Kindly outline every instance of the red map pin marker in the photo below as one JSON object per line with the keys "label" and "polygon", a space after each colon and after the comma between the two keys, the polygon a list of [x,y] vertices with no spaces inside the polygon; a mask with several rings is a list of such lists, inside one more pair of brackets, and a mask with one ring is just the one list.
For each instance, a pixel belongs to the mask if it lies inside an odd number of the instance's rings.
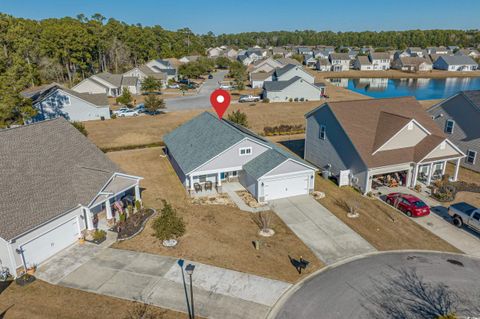
{"label": "red map pin marker", "polygon": [[230,103],[231,99],[230,95],[227,91],[220,89],[218,89],[211,93],[210,100],[212,106],[215,110],[220,120],[222,118]]}

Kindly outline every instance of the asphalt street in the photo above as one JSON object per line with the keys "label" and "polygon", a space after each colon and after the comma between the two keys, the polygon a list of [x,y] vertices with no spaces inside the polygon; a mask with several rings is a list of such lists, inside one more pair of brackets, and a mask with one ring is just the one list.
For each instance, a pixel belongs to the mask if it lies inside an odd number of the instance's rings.
{"label": "asphalt street", "polygon": [[478,304],[480,293],[480,259],[457,254],[421,252],[399,253],[388,252],[352,261],[319,273],[296,286],[279,301],[272,312],[270,318],[284,319],[289,318],[320,318],[324,319],[365,318],[437,318],[432,314],[446,296],[453,301],[453,310],[459,316],[480,317],[480,308]]}

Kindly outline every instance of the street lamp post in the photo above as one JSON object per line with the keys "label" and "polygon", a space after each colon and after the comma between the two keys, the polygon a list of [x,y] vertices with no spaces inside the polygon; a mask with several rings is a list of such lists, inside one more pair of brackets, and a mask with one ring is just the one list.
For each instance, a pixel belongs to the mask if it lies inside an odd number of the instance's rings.
{"label": "street lamp post", "polygon": [[191,313],[192,319],[194,319],[195,318],[194,307],[193,288],[192,281],[192,275],[195,268],[195,265],[191,264],[188,264],[185,268],[186,271],[189,276],[190,284],[190,295]]}

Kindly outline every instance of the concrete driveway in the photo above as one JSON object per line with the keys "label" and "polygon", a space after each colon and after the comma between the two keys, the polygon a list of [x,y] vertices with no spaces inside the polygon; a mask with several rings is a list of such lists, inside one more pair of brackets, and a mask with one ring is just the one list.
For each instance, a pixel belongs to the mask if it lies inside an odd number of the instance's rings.
{"label": "concrete driveway", "polygon": [[[455,302],[461,301],[455,313],[459,315],[467,315],[469,310],[472,318],[480,317],[480,308],[478,304],[480,273],[480,259],[457,254],[418,252],[390,252],[377,254],[345,263],[320,272],[295,286],[280,300],[268,318],[286,319],[291,318],[326,318],[330,319],[359,318],[371,319],[384,318],[393,318],[392,314],[396,314],[395,318],[433,318],[438,316],[422,315],[422,311],[428,311],[430,307],[439,306],[433,292],[438,290],[438,286],[444,284]],[[399,310],[407,308],[405,316],[394,310]],[[410,303],[415,305],[409,308],[405,307]],[[460,309],[465,306],[468,310]],[[425,295],[421,294],[426,289]]]}
{"label": "concrete driveway", "polygon": [[382,188],[381,193],[386,194],[396,192],[411,194],[418,197],[431,207],[431,213],[430,215],[418,218],[411,218],[415,222],[436,235],[465,253],[473,256],[480,257],[480,237],[478,233],[466,227],[458,228],[452,224],[447,208],[443,206],[432,198],[404,187],[393,188],[395,189]]}
{"label": "concrete driveway", "polygon": [[205,80],[201,87],[196,95],[167,99],[165,100],[166,108],[170,111],[186,110],[191,109],[211,108],[209,97],[212,92],[219,87],[218,82],[224,80],[224,76],[229,72],[226,70],[220,70],[212,74],[214,78]]}
{"label": "concrete driveway", "polygon": [[[131,300],[137,300],[157,306],[187,313],[184,285],[181,269],[174,258],[144,253],[110,248],[106,248],[99,251],[93,251],[86,262],[78,261],[77,266],[64,270],[54,265],[68,264],[63,259],[68,258],[68,263],[79,251],[73,251],[44,265],[39,273],[39,278],[43,279],[54,278],[56,284],[95,293]],[[194,262],[196,266],[193,276],[194,293],[196,314],[210,318],[263,318],[278,299],[292,284]],[[50,275],[56,272],[62,274],[55,276]]]}
{"label": "concrete driveway", "polygon": [[353,256],[361,254],[375,251],[375,248],[330,212],[323,206],[310,196],[298,196],[272,201],[272,208],[275,212],[287,225],[316,255],[321,260],[327,264],[331,264],[343,259]]}

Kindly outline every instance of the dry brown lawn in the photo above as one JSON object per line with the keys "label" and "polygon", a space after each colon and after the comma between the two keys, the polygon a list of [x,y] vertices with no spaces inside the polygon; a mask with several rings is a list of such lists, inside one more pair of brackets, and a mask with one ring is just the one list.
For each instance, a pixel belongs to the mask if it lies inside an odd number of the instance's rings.
{"label": "dry brown lawn", "polygon": [[[480,193],[466,192],[458,192],[454,201],[446,203],[442,203],[444,206],[448,206],[454,203],[462,202],[466,202],[476,207],[480,207]],[[458,180],[467,182],[468,183],[473,183],[480,184],[480,173],[461,167],[460,168],[458,178]],[[446,174],[450,174],[448,175],[453,177],[455,168],[454,164],[448,163],[446,170]]]}
{"label": "dry brown lawn", "polygon": [[[129,173],[145,177],[141,184],[144,189],[142,194],[145,205],[159,209],[162,207],[161,199],[165,199],[173,205],[186,222],[187,230],[185,235],[180,239],[177,248],[166,248],[162,246],[160,241],[156,240],[149,223],[143,232],[133,239],[116,244],[116,248],[127,249],[184,258],[216,266],[290,282],[294,282],[323,266],[314,255],[275,214],[271,213],[272,217],[272,227],[276,233],[272,238],[265,238],[258,235],[259,228],[254,219],[254,214],[241,211],[235,207],[216,205],[193,205],[170,164],[167,158],[161,158],[162,152],[161,148],[142,149],[108,153],[108,156],[124,170]],[[312,262],[306,272],[300,276],[289,262],[289,255],[295,258],[301,256]],[[253,240],[261,240],[261,250],[255,250],[253,246]]]}
{"label": "dry brown lawn", "polygon": [[[102,121],[90,121],[84,122],[86,128],[89,134],[88,136],[99,148],[106,148],[148,144],[161,142],[164,135],[205,110],[189,110],[187,111],[179,111],[153,116],[142,116],[126,118],[120,118]],[[240,110],[247,114],[249,125],[252,130],[257,133],[262,133],[265,126],[274,126],[284,124],[305,124],[304,114],[323,103],[323,101],[311,101],[304,102],[237,104],[231,105],[225,117],[231,112],[235,110]],[[335,101],[357,99],[367,99],[368,97],[350,91],[346,89],[329,85],[327,90],[330,97],[329,101]]]}
{"label": "dry brown lawn", "polygon": [[[459,250],[414,222],[404,215],[391,208],[387,205],[377,200],[365,197],[350,187],[339,187],[335,184],[322,178],[317,175],[315,189],[326,193],[326,197],[318,201],[345,223],[369,242],[377,249],[382,251],[389,250],[409,249],[430,250],[446,251],[451,252],[460,252]],[[347,217],[347,212],[343,205],[344,201],[351,202],[356,202],[359,206],[360,217],[351,219]]]}
{"label": "dry brown lawn", "polygon": [[[13,283],[0,296],[0,318],[9,319],[32,319],[43,318],[48,319],[52,318],[73,319],[81,318],[85,319],[108,318],[126,318],[135,308],[134,302],[95,294],[73,289],[52,285],[42,281],[37,281],[25,287],[21,287]],[[148,311],[157,318],[162,319],[179,319],[187,318],[186,314],[180,313],[170,310],[149,306]]]}

